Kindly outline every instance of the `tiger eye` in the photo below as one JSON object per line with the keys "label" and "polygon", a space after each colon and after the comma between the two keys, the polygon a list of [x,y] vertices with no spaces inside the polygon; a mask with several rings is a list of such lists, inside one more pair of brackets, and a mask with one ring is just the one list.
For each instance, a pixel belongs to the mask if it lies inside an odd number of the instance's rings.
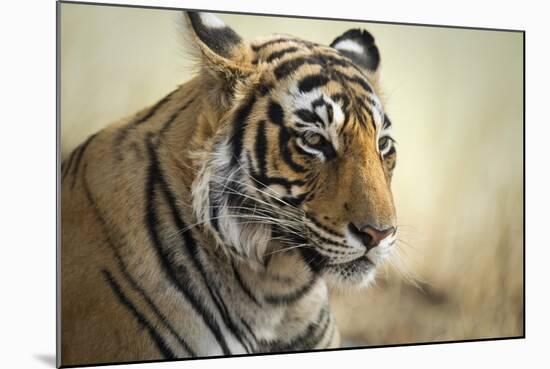
{"label": "tiger eye", "polygon": [[381,150],[385,149],[389,142],[389,138],[387,137],[383,137],[378,141],[379,150]]}
{"label": "tiger eye", "polygon": [[320,145],[323,141],[323,137],[319,134],[310,134],[312,135],[308,135],[304,136],[304,140],[308,145],[315,146]]}

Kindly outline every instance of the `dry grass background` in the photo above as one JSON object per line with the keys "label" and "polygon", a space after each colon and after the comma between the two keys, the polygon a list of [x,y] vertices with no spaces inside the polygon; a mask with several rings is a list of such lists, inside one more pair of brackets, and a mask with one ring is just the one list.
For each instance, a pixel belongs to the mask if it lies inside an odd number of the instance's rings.
{"label": "dry grass background", "polygon": [[[358,23],[231,15],[220,15],[246,39],[275,32],[293,34],[316,42],[327,43],[349,28],[362,26],[373,33],[381,51],[387,110],[394,123],[397,138],[398,162],[393,185],[400,227],[402,260],[413,273],[421,277],[420,289],[407,284],[391,266],[380,277],[376,286],[366,292],[334,292],[333,303],[346,344],[370,345],[512,336],[523,333],[523,224],[522,35],[517,33]],[[157,100],[190,77],[191,66],[185,58],[185,47],[177,36],[176,22],[178,12],[63,4],[61,12],[61,111],[62,157],[88,136],[109,123]]]}

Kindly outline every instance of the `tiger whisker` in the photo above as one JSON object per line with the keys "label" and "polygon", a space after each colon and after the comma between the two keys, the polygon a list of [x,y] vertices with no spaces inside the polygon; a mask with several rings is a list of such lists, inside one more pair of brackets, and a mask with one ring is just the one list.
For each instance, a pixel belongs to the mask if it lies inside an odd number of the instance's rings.
{"label": "tiger whisker", "polygon": [[[293,205],[281,199],[276,195],[280,195],[267,185],[253,177],[244,165],[237,157],[236,159],[239,165],[233,171],[228,177],[224,177],[212,174],[209,175],[213,178],[218,178],[223,180],[223,182],[231,182],[239,184],[259,192],[284,204],[298,211],[302,210]],[[256,182],[272,192],[274,194],[271,194],[247,183],[229,178],[240,169],[242,169],[248,174],[248,178]],[[190,165],[186,163],[182,163],[183,165],[196,172],[197,174],[201,170],[194,168]],[[215,182],[222,185],[224,184],[221,182]],[[254,198],[252,199],[259,200]],[[235,192],[239,194],[241,193]]]}
{"label": "tiger whisker", "polygon": [[305,247],[309,247],[312,248],[314,247],[310,245],[305,243],[304,244],[300,244],[293,246],[288,247],[276,250],[273,251],[265,254],[266,256],[281,252],[287,251],[293,249]]}
{"label": "tiger whisker", "polygon": [[[252,179],[252,180],[261,185],[265,188],[270,190],[274,192],[274,195],[278,195],[278,193],[270,188],[269,187],[269,186],[260,181],[250,174],[250,173],[246,167],[240,161],[235,155],[234,157],[237,161],[239,164],[239,168],[242,168],[248,174],[248,178]],[[255,190],[259,192],[276,199],[281,202],[290,207],[295,209],[300,210],[300,209],[293,205],[279,198],[272,195],[266,194],[268,193],[264,191],[259,189],[260,188],[255,188]]]}
{"label": "tiger whisker", "polygon": [[395,240],[401,245],[404,245],[416,251],[420,251],[417,247],[406,241],[402,239],[399,238]]}
{"label": "tiger whisker", "polygon": [[[229,209],[235,210],[252,211],[253,216],[256,213],[261,215],[265,215],[269,216],[273,215],[271,212],[271,210],[259,208],[255,206],[254,208],[249,207],[245,206],[223,206],[224,208]],[[221,206],[216,206],[212,205],[204,208],[215,209],[219,209],[220,207]],[[294,219],[299,222],[303,221],[299,218]],[[247,213],[242,213],[245,214]]]}
{"label": "tiger whisker", "polygon": [[[295,235],[302,236],[300,233],[296,232],[303,230],[291,224],[286,224],[278,219],[274,218],[271,219],[263,217],[252,217],[248,215],[242,214],[229,214],[210,218],[210,220],[230,218],[245,218],[257,220],[256,224],[271,224],[279,226],[284,229],[288,232]],[[200,225],[208,223],[206,221],[200,221],[189,225],[182,229],[172,233],[167,236],[170,238],[172,238]]]}
{"label": "tiger whisker", "polygon": [[210,191],[216,193],[222,194],[227,193],[232,193],[240,196],[244,198],[249,199],[267,206],[272,208],[278,212],[281,212],[287,215],[295,217],[298,217],[299,214],[292,213],[291,211],[283,209],[273,204],[269,203],[265,201],[237,191],[224,185],[225,184],[219,184],[225,187],[224,188],[228,190],[227,192],[223,191],[219,191],[211,189]]}

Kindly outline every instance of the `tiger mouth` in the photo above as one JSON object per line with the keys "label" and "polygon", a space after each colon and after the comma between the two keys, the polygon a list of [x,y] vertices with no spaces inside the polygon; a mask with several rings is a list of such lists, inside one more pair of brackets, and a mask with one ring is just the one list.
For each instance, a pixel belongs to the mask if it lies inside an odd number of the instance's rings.
{"label": "tiger mouth", "polygon": [[326,267],[332,269],[340,269],[344,268],[349,269],[349,268],[356,269],[362,269],[375,267],[377,265],[365,254],[353,260],[340,263],[330,263],[326,264]]}
{"label": "tiger mouth", "polygon": [[353,281],[358,278],[362,279],[362,278],[375,270],[376,264],[372,260],[367,257],[367,255],[364,255],[354,260],[342,263],[334,264],[327,264],[325,267],[325,271],[329,273],[338,275],[345,280]]}

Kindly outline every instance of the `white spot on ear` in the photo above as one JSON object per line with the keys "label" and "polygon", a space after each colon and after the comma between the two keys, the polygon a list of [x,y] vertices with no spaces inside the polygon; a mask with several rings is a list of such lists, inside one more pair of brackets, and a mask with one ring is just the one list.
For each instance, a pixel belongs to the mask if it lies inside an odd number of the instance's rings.
{"label": "white spot on ear", "polygon": [[210,13],[200,13],[201,22],[202,22],[205,27],[212,28],[222,28],[226,27],[226,24],[216,16],[214,14]]}
{"label": "white spot on ear", "polygon": [[364,51],[363,47],[356,42],[352,40],[348,39],[346,39],[340,41],[334,45],[333,44],[333,48],[340,50],[344,50],[353,52],[361,54],[364,54]]}

